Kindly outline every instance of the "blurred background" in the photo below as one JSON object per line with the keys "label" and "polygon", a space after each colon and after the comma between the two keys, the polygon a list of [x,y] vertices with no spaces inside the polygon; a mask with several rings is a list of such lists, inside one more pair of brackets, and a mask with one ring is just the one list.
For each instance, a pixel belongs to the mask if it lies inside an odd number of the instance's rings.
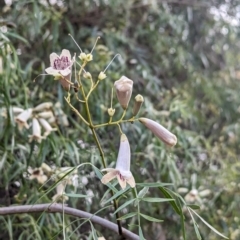
{"label": "blurred background", "polygon": [[[53,0],[28,1],[22,0],[6,0],[0,2],[0,200],[0,205],[44,203],[51,202],[56,190],[45,193],[55,181],[51,180],[41,188],[39,179],[31,179],[29,168],[40,168],[44,162],[52,168],[72,167],[84,162],[90,162],[101,169],[100,158],[91,134],[86,127],[64,102],[65,93],[59,83],[50,76],[40,76],[34,81],[49,65],[49,55],[53,52],[60,54],[62,49],[68,49],[73,53],[80,54],[79,49],[68,34],[73,36],[85,53],[90,52],[97,37],[101,37],[93,53],[93,60],[86,69],[96,78],[101,70],[102,72],[116,53],[122,55],[114,61],[106,72],[107,76],[90,98],[91,110],[95,124],[108,121],[107,109],[110,105],[111,89],[114,82],[124,75],[134,81],[133,97],[141,93],[145,100],[139,116],[151,118],[171,130],[178,138],[178,144],[170,151],[148,131],[138,123],[122,125],[123,130],[129,138],[132,154],[132,172],[137,182],[164,182],[173,183],[171,190],[181,195],[188,203],[200,205],[198,213],[215,228],[233,240],[240,240],[240,113],[240,69],[239,65],[240,31],[240,0],[132,0],[125,1],[115,0],[75,0],[71,1]],[[24,215],[0,216],[0,239],[62,239],[62,214]],[[61,119],[56,119],[55,125],[59,130],[50,134],[48,138],[40,143],[28,142],[31,129],[19,131],[10,108],[15,106],[25,109],[34,107],[43,102],[53,102],[55,111],[61,111]],[[163,220],[162,224],[142,221],[143,232],[146,239],[172,240],[182,239],[180,218],[169,203],[146,203],[141,203],[142,213]],[[93,213],[101,209],[103,205],[99,203],[106,190],[97,177],[91,166],[78,169],[77,184],[68,185],[66,192],[74,192],[89,195],[86,199],[69,198],[68,205]],[[119,143],[118,129],[111,127],[97,129],[97,132],[104,150],[108,165],[114,167]],[[70,239],[91,239],[91,227],[88,223],[80,227],[80,220],[66,216],[65,221]],[[212,240],[221,238],[196,218],[202,239]],[[187,239],[197,239],[191,218],[186,211],[185,218]],[[138,231],[132,226],[127,225],[137,223],[135,218],[123,220],[123,226],[134,232]],[[113,209],[109,208],[98,214],[114,221]],[[116,239],[113,233],[95,226],[98,231],[108,239]],[[121,116],[122,111],[115,96],[113,106],[116,110],[116,119]],[[154,188],[149,191],[148,196],[155,197],[163,197],[160,191]],[[81,112],[81,104],[72,98],[72,104]],[[124,212],[132,211],[131,207]]]}

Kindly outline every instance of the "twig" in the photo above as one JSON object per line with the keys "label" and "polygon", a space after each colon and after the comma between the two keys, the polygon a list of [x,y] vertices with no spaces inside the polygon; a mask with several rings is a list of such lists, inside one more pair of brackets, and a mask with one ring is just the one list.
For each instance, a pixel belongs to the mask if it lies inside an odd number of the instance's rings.
{"label": "twig", "polygon": [[[0,215],[22,214],[23,213],[34,213],[38,212],[43,213],[41,212],[52,213],[63,213],[63,209],[64,213],[73,216],[83,218],[89,218],[92,222],[102,226],[114,232],[118,233],[118,228],[117,224],[115,224],[107,220],[84,211],[69,207],[65,206],[64,205],[64,209],[62,204],[53,203],[55,204],[46,204],[26,205],[16,206],[4,207],[0,207]],[[140,240],[139,236],[124,228],[122,228],[122,235],[128,239],[131,240]]]}

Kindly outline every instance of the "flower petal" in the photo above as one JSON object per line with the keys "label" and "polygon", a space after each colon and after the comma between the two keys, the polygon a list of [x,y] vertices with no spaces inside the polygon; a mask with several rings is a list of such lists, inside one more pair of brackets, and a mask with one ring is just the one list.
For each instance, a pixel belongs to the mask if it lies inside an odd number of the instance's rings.
{"label": "flower petal", "polygon": [[53,67],[54,67],[54,63],[55,59],[59,58],[59,56],[55,53],[51,53],[50,56],[50,66]]}
{"label": "flower petal", "polygon": [[126,179],[125,178],[121,178],[119,173],[117,176],[117,177],[119,184],[123,190],[124,189],[126,188]]}
{"label": "flower petal", "polygon": [[61,53],[60,58],[63,56],[68,57],[69,61],[71,60],[71,55],[69,50],[65,49],[63,49]]}
{"label": "flower petal", "polygon": [[59,74],[59,70],[53,69],[52,67],[48,67],[50,68],[45,69],[45,72],[48,74],[55,76],[60,75],[58,76],[62,76]]}
{"label": "flower petal", "polygon": [[127,179],[127,182],[133,189],[136,185],[135,180],[133,176],[131,176],[131,177]]}
{"label": "flower petal", "polygon": [[106,184],[112,180],[118,175],[118,171],[113,170],[113,171],[108,172],[107,174],[102,177],[101,182],[104,184]]}
{"label": "flower petal", "polygon": [[101,170],[102,171],[107,171],[107,172],[115,170],[114,168],[106,168]]}
{"label": "flower petal", "polygon": [[[58,70],[58,71],[62,76],[66,77],[67,76],[71,74],[69,73],[71,73],[71,69],[69,68],[67,68],[63,70]],[[69,80],[70,78],[70,76],[69,76]]]}

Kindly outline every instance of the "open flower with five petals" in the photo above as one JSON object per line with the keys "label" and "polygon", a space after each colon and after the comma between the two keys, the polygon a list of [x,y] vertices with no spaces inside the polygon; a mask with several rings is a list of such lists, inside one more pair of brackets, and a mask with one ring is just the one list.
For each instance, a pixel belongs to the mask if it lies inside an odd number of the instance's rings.
{"label": "open flower with five petals", "polygon": [[70,50],[63,49],[61,54],[60,55],[60,56],[55,53],[51,53],[50,56],[50,67],[44,70],[49,74],[53,76],[55,80],[59,80],[61,84],[66,91],[69,91],[71,83],[70,78],[71,80],[71,68],[74,61],[74,60],[75,59],[71,60],[71,55],[69,51]]}
{"label": "open flower with five petals", "polygon": [[130,170],[130,159],[131,155],[130,150],[130,146],[127,138],[125,134],[121,135],[119,151],[117,160],[116,167],[115,169],[111,168],[108,168],[101,170],[109,172],[107,174],[103,176],[101,180],[103,184],[106,184],[115,178],[117,178],[118,181],[122,189],[126,189],[127,182],[132,188],[135,187],[135,180]]}

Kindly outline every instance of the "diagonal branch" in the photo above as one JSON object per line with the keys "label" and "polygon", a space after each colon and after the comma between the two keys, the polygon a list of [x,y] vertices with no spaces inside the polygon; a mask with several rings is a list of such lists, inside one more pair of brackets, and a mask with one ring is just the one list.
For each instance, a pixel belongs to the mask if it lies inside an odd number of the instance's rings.
{"label": "diagonal branch", "polygon": [[[89,218],[92,222],[100,225],[114,232],[118,233],[118,228],[117,224],[115,224],[107,220],[95,215],[89,213],[84,211],[69,207],[54,203],[55,204],[44,204],[28,205],[14,206],[4,207],[0,207],[0,215],[9,215],[13,214],[30,213],[42,212],[51,213],[63,213],[63,212],[69,215],[82,218]],[[126,237],[127,239],[132,240],[139,240],[139,236],[124,228],[122,228],[122,235]]]}

